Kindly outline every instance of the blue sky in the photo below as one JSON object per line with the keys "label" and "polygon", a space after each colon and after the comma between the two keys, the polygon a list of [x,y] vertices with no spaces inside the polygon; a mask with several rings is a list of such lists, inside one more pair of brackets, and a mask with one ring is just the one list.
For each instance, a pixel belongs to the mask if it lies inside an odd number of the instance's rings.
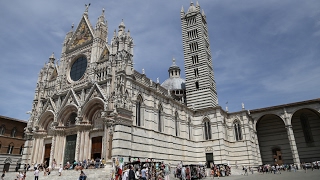
{"label": "blue sky", "polygon": [[[212,55],[214,72],[218,95],[219,105],[225,109],[227,103],[230,112],[240,111],[242,101],[247,109],[254,109],[318,98],[320,97],[320,0],[270,0],[266,1],[248,0],[199,0],[199,4],[206,14]],[[174,57],[182,70],[184,71],[181,29],[180,22],[180,12],[182,5],[186,11],[190,4],[190,0],[145,0],[65,1],[15,0],[17,1],[2,1],[0,8],[0,83],[0,115],[28,121],[29,115],[25,113],[31,110],[33,98],[39,71],[48,60],[53,51],[59,60],[65,34],[70,30],[72,22],[77,26],[85,9],[84,4],[92,3],[89,9],[90,22],[94,27],[103,8],[105,8],[105,16],[108,22],[108,35],[109,43],[114,31],[123,19],[127,30],[129,29],[134,40],[134,68],[141,73],[144,67],[147,76],[156,82],[158,76],[161,82],[168,78],[168,69]]]}

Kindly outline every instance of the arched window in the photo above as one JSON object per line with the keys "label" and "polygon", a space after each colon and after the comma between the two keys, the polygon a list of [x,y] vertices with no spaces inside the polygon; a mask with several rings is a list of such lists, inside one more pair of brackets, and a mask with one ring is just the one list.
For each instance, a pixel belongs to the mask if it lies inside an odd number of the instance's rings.
{"label": "arched window", "polygon": [[0,135],[4,135],[5,131],[5,125],[1,125],[3,126],[0,126]]}
{"label": "arched window", "polygon": [[306,143],[310,143],[314,142],[313,136],[312,135],[311,128],[309,122],[308,116],[305,114],[301,114],[300,116],[300,120],[304,135],[304,136]]}
{"label": "arched window", "polygon": [[238,141],[242,140],[242,134],[241,125],[239,121],[237,119],[236,122],[235,120],[233,124],[234,128],[235,140]]}
{"label": "arched window", "polygon": [[16,128],[13,128],[11,132],[11,137],[16,137]]}
{"label": "arched window", "polygon": [[143,101],[142,102],[142,97],[139,95],[137,99],[136,106],[136,124],[137,126],[141,126],[141,105]]}
{"label": "arched window", "polygon": [[12,144],[11,142],[8,147],[7,153],[10,154],[12,154],[14,146],[13,142]]}
{"label": "arched window", "polygon": [[163,112],[162,107],[160,104],[158,111],[158,131],[161,132],[162,132],[162,110]]}
{"label": "arched window", "polygon": [[66,126],[71,126],[75,125],[77,114],[78,113],[73,112],[70,116],[67,122]]}
{"label": "arched window", "polygon": [[204,129],[205,133],[204,131],[205,139],[206,140],[208,140],[212,138],[211,133],[211,125],[209,119],[205,119],[204,122]]}
{"label": "arched window", "polygon": [[178,114],[176,111],[175,116],[175,135],[178,136],[178,131],[179,133],[178,128]]}

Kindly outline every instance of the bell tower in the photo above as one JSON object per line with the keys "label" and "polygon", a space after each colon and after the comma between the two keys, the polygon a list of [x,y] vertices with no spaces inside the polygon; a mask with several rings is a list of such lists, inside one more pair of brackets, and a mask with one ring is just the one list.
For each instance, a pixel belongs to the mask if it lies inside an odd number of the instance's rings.
{"label": "bell tower", "polygon": [[206,18],[204,11],[200,12],[200,7],[197,1],[196,7],[192,2],[186,13],[182,6],[181,13],[181,19],[182,33],[184,56],[184,62],[186,78],[186,89],[187,107],[195,109],[201,109],[205,108],[218,106],[218,101],[215,81],[214,78],[211,53]]}

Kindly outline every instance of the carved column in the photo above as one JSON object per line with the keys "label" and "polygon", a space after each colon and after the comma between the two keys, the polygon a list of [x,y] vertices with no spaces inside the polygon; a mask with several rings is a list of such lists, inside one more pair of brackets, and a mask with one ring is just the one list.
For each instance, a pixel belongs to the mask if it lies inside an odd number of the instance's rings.
{"label": "carved column", "polygon": [[85,160],[84,159],[84,150],[86,147],[84,143],[85,139],[84,135],[84,131],[81,131],[81,135],[80,133],[81,137],[80,148],[79,159],[81,161]]}
{"label": "carved column", "polygon": [[104,123],[104,134],[102,140],[103,141],[102,146],[102,158],[108,159],[107,158],[107,152],[108,150],[107,151],[108,146],[107,148],[108,134],[108,128],[106,123]]}
{"label": "carved column", "polygon": [[39,140],[39,144],[38,142],[39,146],[38,147],[39,151],[37,157],[38,155],[37,159],[37,163],[43,163],[44,149],[45,148],[44,145],[44,140],[42,136]]}
{"label": "carved column", "polygon": [[89,159],[90,155],[89,154],[89,147],[90,149],[89,140],[90,140],[89,137],[89,133],[90,132],[86,131],[84,133],[84,140],[85,138],[84,145],[84,152],[83,159],[87,159],[85,160]]}
{"label": "carved column", "polygon": [[31,161],[32,164],[35,164],[36,162],[36,160],[39,148],[38,147],[38,140],[39,142],[38,138],[35,138],[33,144],[33,151]]}
{"label": "carved column", "polygon": [[55,150],[54,152],[55,146],[55,144],[56,136],[53,136],[52,139],[51,147],[50,154],[49,168],[53,167],[52,166],[52,162],[55,157],[54,158],[54,154]]}
{"label": "carved column", "polygon": [[75,160],[78,161],[79,160],[79,156],[80,144],[80,139],[81,133],[78,129],[77,134],[76,145]]}
{"label": "carved column", "polygon": [[295,139],[294,134],[292,129],[292,125],[287,125],[286,127],[287,129],[288,137],[291,150],[294,163],[300,165],[300,162],[298,150],[297,148]]}

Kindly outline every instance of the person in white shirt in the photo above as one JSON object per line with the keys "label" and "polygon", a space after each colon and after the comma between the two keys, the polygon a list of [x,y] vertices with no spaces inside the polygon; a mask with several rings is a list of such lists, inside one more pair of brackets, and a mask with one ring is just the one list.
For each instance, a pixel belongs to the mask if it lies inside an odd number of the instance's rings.
{"label": "person in white shirt", "polygon": [[62,170],[63,170],[61,163],[60,166],[58,173],[59,171],[59,176],[63,175],[62,174]]}
{"label": "person in white shirt", "polygon": [[36,167],[34,172],[35,180],[38,180],[39,175],[39,171]]}

